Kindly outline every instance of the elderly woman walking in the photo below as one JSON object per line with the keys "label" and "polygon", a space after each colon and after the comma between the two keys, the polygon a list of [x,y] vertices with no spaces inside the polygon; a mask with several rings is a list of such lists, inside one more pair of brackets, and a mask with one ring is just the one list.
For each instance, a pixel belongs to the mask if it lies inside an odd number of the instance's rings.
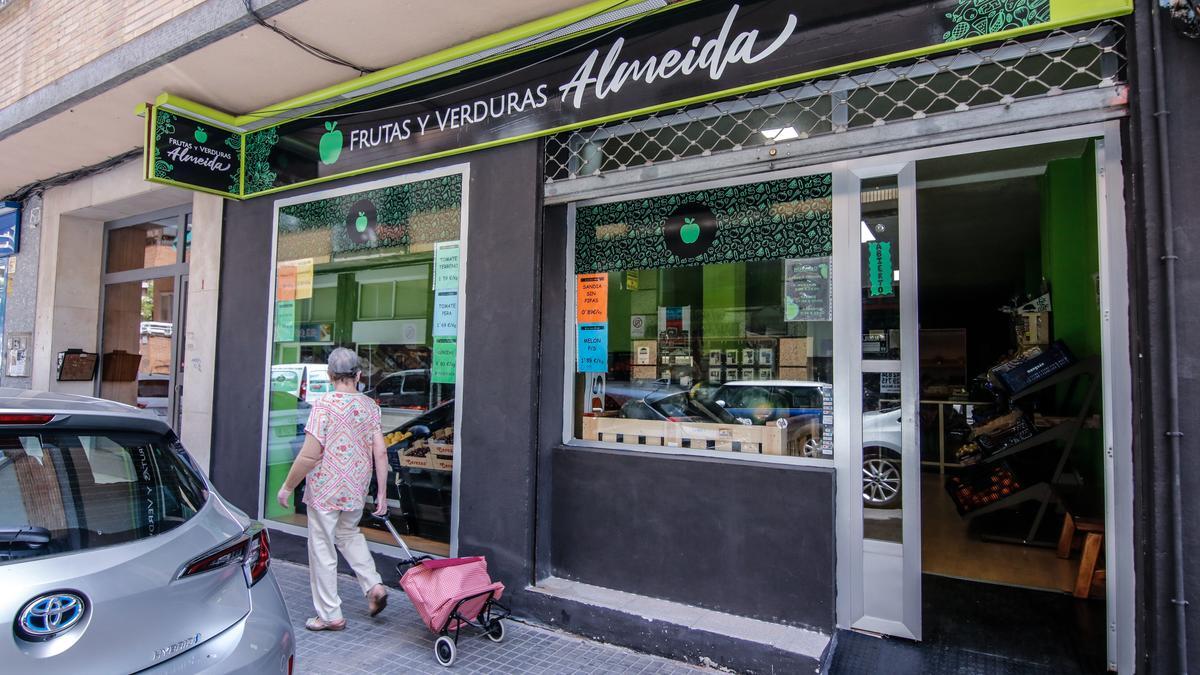
{"label": "elderly woman walking", "polygon": [[306,428],[304,444],[277,496],[279,503],[286,507],[292,492],[302,479],[308,478],[303,501],[307,504],[308,548],[311,589],[317,616],[306,620],[307,630],[343,630],[346,624],[337,590],[337,550],[346,558],[368,600],[370,616],[376,616],[387,604],[387,593],[358,525],[373,469],[378,487],[374,513],[381,516],[387,513],[385,486],[387,470],[386,447],[381,432],[381,410],[370,398],[357,391],[361,373],[357,354],[347,348],[336,348],[328,358],[328,372],[335,389],[313,405]]}

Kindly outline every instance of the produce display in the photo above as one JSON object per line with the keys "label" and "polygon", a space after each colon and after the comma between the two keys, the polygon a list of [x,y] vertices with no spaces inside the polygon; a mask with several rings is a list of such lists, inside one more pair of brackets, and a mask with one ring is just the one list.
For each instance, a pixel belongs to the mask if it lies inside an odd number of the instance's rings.
{"label": "produce display", "polygon": [[445,428],[434,431],[428,438],[412,439],[412,432],[395,430],[385,435],[389,456],[398,458],[398,465],[403,467],[445,471],[451,471],[453,467],[453,428]]}

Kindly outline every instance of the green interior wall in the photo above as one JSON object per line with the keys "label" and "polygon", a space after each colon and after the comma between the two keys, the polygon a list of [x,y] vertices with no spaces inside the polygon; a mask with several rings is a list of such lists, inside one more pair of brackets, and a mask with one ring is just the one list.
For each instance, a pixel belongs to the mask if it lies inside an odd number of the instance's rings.
{"label": "green interior wall", "polygon": [[700,326],[704,337],[701,353],[725,347],[721,339],[741,335],[744,331],[744,317],[739,319],[735,310],[746,307],[747,275],[747,263],[738,262],[725,264],[707,265],[702,268],[703,282],[703,300]]}
{"label": "green interior wall", "polygon": [[[1041,181],[1042,215],[1041,239],[1042,277],[1049,286],[1052,304],[1051,320],[1053,337],[1064,342],[1079,359],[1099,354],[1101,349],[1100,311],[1096,289],[1096,280],[1099,270],[1097,203],[1094,143],[1090,142],[1081,157],[1051,161]],[[1102,489],[1103,482],[1102,437],[1099,430],[1085,430],[1078,440],[1074,460],[1089,485]],[[1060,399],[1066,408],[1074,410],[1077,400],[1065,400],[1065,387],[1060,393]],[[1092,410],[1099,411],[1098,400]]]}

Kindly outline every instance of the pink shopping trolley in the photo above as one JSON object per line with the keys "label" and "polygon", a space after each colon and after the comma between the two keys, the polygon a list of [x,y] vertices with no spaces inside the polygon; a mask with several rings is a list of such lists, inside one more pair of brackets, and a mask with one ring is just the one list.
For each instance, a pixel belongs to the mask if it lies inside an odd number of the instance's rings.
{"label": "pink shopping trolley", "polygon": [[503,584],[492,580],[488,574],[486,561],[482,556],[448,559],[435,559],[430,556],[413,554],[388,519],[380,518],[406,555],[397,566],[397,572],[401,574],[400,583],[428,628],[438,636],[434,644],[435,657],[440,664],[448,667],[454,663],[460,630],[466,625],[481,631],[493,642],[502,642],[505,632],[502,620],[510,616],[510,610],[498,602],[504,590]]}

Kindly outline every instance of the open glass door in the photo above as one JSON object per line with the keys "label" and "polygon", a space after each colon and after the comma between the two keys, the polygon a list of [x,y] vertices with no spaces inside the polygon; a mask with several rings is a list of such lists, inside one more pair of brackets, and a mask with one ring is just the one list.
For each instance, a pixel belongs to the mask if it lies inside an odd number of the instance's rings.
{"label": "open glass door", "polygon": [[[839,624],[845,627],[921,640],[921,558],[919,456],[917,425],[917,325],[915,167],[910,163],[898,166],[873,166],[846,165],[838,175],[844,216],[838,226],[840,250],[860,252],[843,257],[840,278],[842,318],[839,341],[843,344],[861,342],[861,349],[842,350],[849,385],[843,394],[848,446],[839,450],[839,557],[846,557],[839,569]],[[914,481],[912,490],[904,483]]]}

